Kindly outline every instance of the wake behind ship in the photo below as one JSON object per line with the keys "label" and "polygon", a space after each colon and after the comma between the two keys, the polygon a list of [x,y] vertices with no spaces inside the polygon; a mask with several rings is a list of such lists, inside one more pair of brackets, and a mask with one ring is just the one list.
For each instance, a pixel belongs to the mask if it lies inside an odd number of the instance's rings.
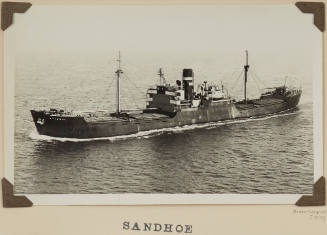
{"label": "wake behind ship", "polygon": [[117,107],[116,112],[111,113],[106,111],[86,112],[67,112],[55,109],[37,111],[31,110],[34,123],[39,134],[55,137],[78,138],[82,139],[89,138],[96,138],[117,136],[133,134],[143,131],[195,124],[246,118],[269,115],[295,108],[299,102],[303,90],[295,88],[290,88],[284,85],[276,87],[269,88],[257,99],[247,99],[247,81],[248,71],[250,67],[248,64],[248,54],[246,50],[246,63],[244,66],[244,100],[237,101],[225,93],[223,85],[210,85],[206,82],[200,85],[200,92],[195,92],[194,85],[194,74],[192,69],[184,69],[182,79],[176,81],[176,84],[172,85],[166,83],[162,69],[159,70],[160,84],[155,87],[147,90],[147,101],[146,108],[141,110],[122,111],[120,103],[120,78],[123,72],[120,66],[120,53],[118,58],[119,66],[116,72],[117,82],[117,86],[116,103]]}

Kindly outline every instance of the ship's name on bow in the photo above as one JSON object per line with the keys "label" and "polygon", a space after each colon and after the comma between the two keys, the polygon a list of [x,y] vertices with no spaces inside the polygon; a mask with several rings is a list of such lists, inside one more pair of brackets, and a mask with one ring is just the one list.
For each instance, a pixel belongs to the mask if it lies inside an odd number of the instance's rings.
{"label": "ship's name on bow", "polygon": [[150,232],[161,232],[180,233],[192,233],[192,225],[171,224],[151,223],[144,223],[134,222],[124,221],[122,225],[123,230],[137,231]]}

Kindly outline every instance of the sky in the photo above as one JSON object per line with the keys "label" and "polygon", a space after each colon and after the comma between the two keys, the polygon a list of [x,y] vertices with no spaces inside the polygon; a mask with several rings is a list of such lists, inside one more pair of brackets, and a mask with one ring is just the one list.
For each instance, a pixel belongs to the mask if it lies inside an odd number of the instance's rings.
{"label": "sky", "polygon": [[110,54],[119,50],[128,55],[141,55],[155,59],[158,54],[176,58],[181,57],[208,60],[212,58],[218,59],[226,64],[232,63],[241,64],[244,60],[244,51],[249,50],[251,62],[265,69],[278,69],[282,72],[288,70],[291,74],[300,71],[305,77],[311,73],[312,53],[312,44],[321,33],[313,24],[312,14],[303,14],[293,5],[229,5],[213,5],[189,6],[32,6],[25,14],[15,14],[14,23],[6,32],[7,45],[15,54],[24,53],[32,53],[36,55],[40,53],[106,53]]}
{"label": "sky", "polygon": [[312,23],[312,14],[302,14],[294,5],[258,6],[226,6],[213,5],[209,6],[33,6],[24,14],[15,14],[15,24],[12,28],[15,32],[16,44],[20,50],[107,50],[120,48],[122,50],[144,50],[148,51],[155,50],[199,50],[210,51],[214,48],[218,50],[253,48],[270,51],[302,48],[308,36],[317,30]]}

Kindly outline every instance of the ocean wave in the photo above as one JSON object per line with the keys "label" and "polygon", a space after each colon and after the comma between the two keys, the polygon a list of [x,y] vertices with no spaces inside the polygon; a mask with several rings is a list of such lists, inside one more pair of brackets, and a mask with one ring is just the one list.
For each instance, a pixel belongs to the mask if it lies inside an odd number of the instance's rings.
{"label": "ocean wave", "polygon": [[244,119],[231,120],[212,122],[200,124],[196,124],[167,128],[148,130],[150,131],[143,131],[133,134],[110,137],[87,138],[83,139],[75,138],[57,137],[53,137],[45,135],[41,135],[35,130],[31,131],[29,137],[34,140],[52,142],[52,141],[69,142],[77,142],[100,141],[107,140],[112,142],[116,141],[129,139],[134,138],[148,138],[160,135],[164,133],[179,133],[190,130],[206,128],[204,129],[211,129],[215,128],[219,126],[256,121],[261,121],[273,118],[277,118],[283,116],[293,115],[297,112],[288,110],[277,114],[268,115],[263,117],[252,117]]}

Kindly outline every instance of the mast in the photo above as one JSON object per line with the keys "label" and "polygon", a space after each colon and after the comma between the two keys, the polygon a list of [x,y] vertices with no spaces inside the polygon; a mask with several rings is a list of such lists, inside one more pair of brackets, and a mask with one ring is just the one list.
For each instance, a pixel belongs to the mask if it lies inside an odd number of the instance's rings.
{"label": "mast", "polygon": [[164,75],[162,68],[159,68],[159,70],[158,74],[160,78],[160,85],[165,84],[165,80]]}
{"label": "mast", "polygon": [[121,69],[121,59],[120,50],[119,52],[117,61],[118,63],[118,69],[116,71],[117,79],[117,83],[116,100],[116,112],[118,115],[121,111],[120,102],[120,75],[124,72]]}
{"label": "mast", "polygon": [[245,104],[247,104],[247,76],[248,70],[250,66],[248,64],[248,52],[246,49],[245,53],[246,51],[246,64],[244,66],[245,71],[244,76],[244,96]]}

